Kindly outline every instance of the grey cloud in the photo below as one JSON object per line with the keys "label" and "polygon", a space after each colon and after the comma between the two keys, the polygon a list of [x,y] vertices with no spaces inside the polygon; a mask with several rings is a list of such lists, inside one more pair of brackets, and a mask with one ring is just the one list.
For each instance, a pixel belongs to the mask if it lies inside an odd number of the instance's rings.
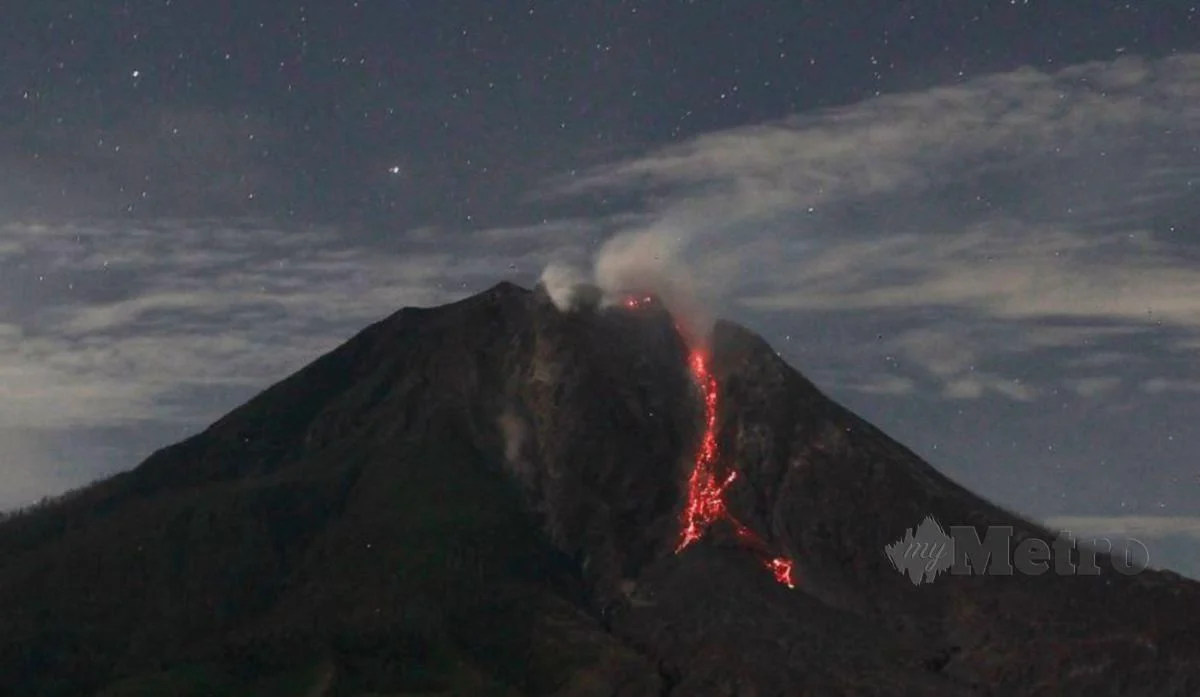
{"label": "grey cloud", "polygon": [[1039,394],[1039,390],[1016,380],[982,373],[974,373],[968,376],[954,378],[948,381],[943,392],[944,396],[953,399],[977,399],[989,393],[995,393],[1016,401],[1033,401]]}
{"label": "grey cloud", "polygon": [[842,378],[837,381],[841,388],[865,394],[896,396],[911,394],[918,388],[914,380],[906,376],[884,373],[868,373],[856,375],[850,378]]}
{"label": "grey cloud", "polygon": [[1118,377],[1089,377],[1064,381],[1066,387],[1079,396],[1088,398],[1106,395],[1120,388],[1122,384],[1122,379]]}
{"label": "grey cloud", "polygon": [[[1140,322],[1159,320],[1200,330],[1200,273],[1185,261],[1164,252],[1145,252],[1128,243],[1128,236],[1090,234],[1085,230],[1063,230],[1010,221],[970,226],[951,237],[939,235],[901,235],[878,242],[831,243],[823,250],[807,252],[788,273],[776,277],[773,291],[748,295],[742,302],[749,307],[767,310],[816,308],[829,309],[899,308],[938,305],[966,307],[992,316],[1009,319],[1086,318]],[[890,275],[904,278],[899,282],[881,286],[876,279]]]}
{"label": "grey cloud", "polygon": [[1146,380],[1140,383],[1139,387],[1143,391],[1150,394],[1158,394],[1166,392],[1185,392],[1200,393],[1200,380],[1182,380],[1159,377],[1155,377]]}

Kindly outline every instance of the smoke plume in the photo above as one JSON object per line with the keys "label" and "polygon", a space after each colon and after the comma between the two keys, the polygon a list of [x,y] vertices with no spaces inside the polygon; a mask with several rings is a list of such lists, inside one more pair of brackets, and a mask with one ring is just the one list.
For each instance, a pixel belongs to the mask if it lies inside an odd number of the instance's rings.
{"label": "smoke plume", "polygon": [[693,250],[695,237],[687,227],[661,221],[653,226],[620,234],[607,241],[594,256],[591,278],[572,267],[552,262],[543,272],[541,281],[554,304],[563,312],[578,308],[580,285],[591,283],[603,294],[603,305],[619,304],[630,295],[654,295],[667,309],[690,344],[706,344],[715,318],[710,310],[718,284],[716,277],[688,259],[688,252]]}
{"label": "smoke plume", "polygon": [[540,281],[545,288],[553,304],[562,312],[567,312],[576,308],[576,292],[578,287],[586,282],[585,275],[578,270],[561,262],[551,262],[543,271]]}
{"label": "smoke plume", "polygon": [[704,296],[705,287],[699,269],[685,258],[691,237],[688,233],[668,226],[657,226],[648,229],[622,234],[610,240],[601,248],[594,261],[594,280],[609,299],[618,299],[629,294],[649,293],[653,295],[666,306],[689,340],[706,341],[714,319],[707,308],[712,299]]}

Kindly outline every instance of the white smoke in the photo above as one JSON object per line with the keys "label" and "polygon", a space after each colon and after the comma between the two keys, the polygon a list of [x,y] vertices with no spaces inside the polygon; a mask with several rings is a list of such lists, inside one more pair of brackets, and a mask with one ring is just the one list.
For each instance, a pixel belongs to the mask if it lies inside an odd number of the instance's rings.
{"label": "white smoke", "polygon": [[631,295],[653,295],[666,307],[690,343],[706,343],[714,321],[711,310],[719,285],[715,268],[704,268],[688,259],[689,252],[695,253],[698,241],[690,226],[661,221],[653,226],[621,233],[606,242],[595,255],[590,279],[577,269],[557,262],[545,267],[541,280],[554,304],[562,311],[574,310],[578,305],[577,289],[582,284],[591,283],[603,293],[602,306],[618,304]]}
{"label": "white smoke", "polygon": [[543,271],[540,281],[545,288],[553,304],[562,312],[567,312],[576,308],[576,292],[578,287],[586,282],[586,276],[577,269],[561,262],[551,262]]}
{"label": "white smoke", "polygon": [[526,446],[529,434],[529,425],[510,407],[504,410],[498,418],[498,423],[504,442],[504,450],[505,458],[509,467],[518,480],[529,490],[535,490],[537,474],[533,464],[526,455]]}
{"label": "white smoke", "polygon": [[660,225],[652,228],[621,234],[608,241],[597,254],[594,264],[594,280],[608,299],[617,300],[629,294],[649,293],[664,304],[689,339],[706,340],[714,320],[707,308],[712,299],[705,297],[706,286],[700,269],[685,258],[692,238],[690,234],[673,226]]}
{"label": "white smoke", "polygon": [[520,459],[526,435],[526,425],[522,419],[510,410],[506,410],[499,416],[499,425],[505,441],[505,459],[513,464]]}

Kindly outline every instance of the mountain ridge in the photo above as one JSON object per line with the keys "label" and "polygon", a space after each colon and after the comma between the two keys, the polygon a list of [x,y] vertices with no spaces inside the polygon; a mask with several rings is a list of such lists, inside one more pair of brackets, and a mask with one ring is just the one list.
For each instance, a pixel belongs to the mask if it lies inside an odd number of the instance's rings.
{"label": "mountain ridge", "polygon": [[0,694],[133,694],[146,679],[192,665],[221,676],[229,694],[300,694],[269,686],[308,670],[333,694],[393,693],[574,695],[891,694],[953,695],[1052,694],[1064,689],[1102,694],[1194,694],[1200,682],[1200,647],[1183,618],[1200,605],[1200,585],[1160,572],[1094,577],[945,576],[917,587],[890,565],[883,550],[928,515],[947,525],[1011,525],[1020,537],[1053,538],[1052,533],[971,493],[823,393],[752,332],[730,321],[716,321],[706,348],[719,394],[714,435],[720,464],[739,475],[727,490],[726,506],[772,551],[796,563],[797,589],[778,584],[728,525],[716,524],[702,541],[675,555],[689,469],[703,431],[702,400],[687,366],[690,350],[662,306],[635,309],[589,302],[561,313],[541,287],[530,290],[506,282],[447,306],[400,309],[180,443],[159,450],[138,466],[41,510],[0,523],[0,606],[16,608],[0,618],[0,664],[26,667],[0,677]]}

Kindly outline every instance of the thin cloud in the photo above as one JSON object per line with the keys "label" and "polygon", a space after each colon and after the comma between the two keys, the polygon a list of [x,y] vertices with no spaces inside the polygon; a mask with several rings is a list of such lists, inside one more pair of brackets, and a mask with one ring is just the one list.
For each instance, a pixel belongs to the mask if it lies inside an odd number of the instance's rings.
{"label": "thin cloud", "polygon": [[1200,380],[1179,380],[1160,377],[1145,380],[1139,384],[1139,388],[1144,392],[1151,394],[1160,394],[1168,392],[1200,393]]}
{"label": "thin cloud", "polygon": [[[795,268],[774,278],[772,291],[745,295],[741,304],[759,310],[839,309],[894,309],[934,306],[964,307],[995,318],[1036,320],[1050,318],[1164,322],[1200,330],[1200,271],[1166,252],[1146,252],[1128,243],[1127,234],[1106,235],[1005,221],[971,226],[954,235],[903,235],[877,242],[832,243],[824,250],[807,249]],[[890,284],[878,282],[889,277],[904,279]]]}
{"label": "thin cloud", "polygon": [[959,169],[946,166],[954,162],[1021,163],[1044,158],[1047,153],[1088,149],[1122,131],[1152,132],[1168,126],[1192,131],[1200,120],[1200,55],[1188,54],[1152,62],[1133,57],[1081,65],[1050,73],[1029,68],[986,76],[955,85],[918,92],[884,96],[842,108],[701,136],[692,141],[562,182],[561,190],[570,194],[598,191],[661,188],[677,192],[699,187],[705,200],[719,198],[726,214],[760,215],[773,209],[791,210],[798,206],[819,205],[832,199],[922,188],[955,181]]}
{"label": "thin cloud", "polygon": [[[0,306],[13,320],[0,327],[0,406],[0,428],[66,428],[168,418],[194,419],[198,414],[170,414],[161,406],[167,397],[191,386],[236,385],[262,387],[337,345],[360,327],[404,306],[437,304],[454,300],[506,275],[514,260],[495,247],[400,254],[341,244],[334,232],[296,232],[251,224],[238,225],[174,222],[154,226],[9,224],[2,228],[8,241],[4,260],[11,266],[37,270],[25,277],[36,297],[36,307],[25,307],[13,299],[30,295],[30,289],[10,288]],[[86,287],[104,292],[75,293],[67,286]]]}
{"label": "thin cloud", "polygon": [[1183,535],[1200,539],[1200,517],[1184,516],[1062,516],[1050,518],[1045,521],[1046,525],[1056,529],[1068,530],[1075,534],[1117,534],[1154,536]]}
{"label": "thin cloud", "polygon": [[901,396],[915,393],[918,384],[912,379],[906,376],[884,373],[871,373],[866,375],[858,375],[848,379],[840,379],[836,381],[841,388],[870,395],[893,396]]}
{"label": "thin cloud", "polygon": [[[1189,244],[1155,222],[1185,213],[1200,186],[1200,154],[1192,146],[1200,137],[1200,53],[1153,60],[1128,57],[1047,71],[1028,68],[923,91],[883,96],[852,105],[710,134],[551,183],[550,188],[565,198],[627,192],[645,194],[641,220],[624,232],[633,237],[679,232],[670,265],[688,270],[722,313],[774,322],[807,315],[862,328],[873,355],[904,350],[891,341],[874,342],[870,322],[908,324],[947,338],[939,353],[909,351],[906,357],[934,379],[945,398],[957,399],[998,395],[1025,402],[1058,388],[1100,390],[1095,384],[1064,385],[1071,375],[1037,383],[1000,365],[1017,354],[1053,356],[1064,374],[1134,355],[1127,346],[1156,332],[1171,331],[1169,346],[1186,351],[1200,344],[1200,272],[1183,251]],[[994,337],[997,325],[1011,329]]]}
{"label": "thin cloud", "polygon": [[1119,389],[1123,381],[1118,377],[1090,377],[1065,381],[1065,387],[1080,397],[1089,398],[1105,396]]}
{"label": "thin cloud", "polygon": [[978,399],[992,393],[998,394],[1015,401],[1028,402],[1035,400],[1039,394],[1038,390],[1028,385],[1021,384],[1018,380],[980,373],[974,373],[969,376],[953,378],[947,382],[943,391],[943,396],[952,399]]}
{"label": "thin cloud", "polygon": [[[1200,135],[1200,55],[1182,55],[1152,62],[1130,57],[1045,72],[1029,68],[920,92],[884,96],[846,107],[708,135],[558,183],[560,193],[575,195],[621,190],[663,190],[653,209],[663,221],[687,220],[693,257],[746,259],[745,246],[758,245],[762,253],[736,295],[742,306],[755,310],[888,309],[938,305],[959,306],[1004,319],[1059,317],[1141,320],[1152,307],[1154,319],[1200,329],[1200,273],[1175,256],[1170,246],[1134,224],[1112,231],[1113,215],[1127,213],[1126,198],[1153,195],[1155,203],[1187,197],[1177,174],[1200,169],[1200,157],[1191,146]],[[891,195],[914,200],[939,200],[960,184],[989,177],[989,190],[1022,189],[1031,173],[1058,168],[1063,176],[1052,183],[1084,190],[1075,206],[1047,198],[1014,203],[988,202],[981,213],[963,216],[947,206],[934,220],[893,230],[885,209]],[[1084,156],[1132,163],[1153,176],[1142,182],[1141,171],[1122,171],[1120,181],[1109,182],[1106,168],[1079,161]],[[850,205],[879,210],[869,223],[847,226],[844,220],[820,215]]]}

